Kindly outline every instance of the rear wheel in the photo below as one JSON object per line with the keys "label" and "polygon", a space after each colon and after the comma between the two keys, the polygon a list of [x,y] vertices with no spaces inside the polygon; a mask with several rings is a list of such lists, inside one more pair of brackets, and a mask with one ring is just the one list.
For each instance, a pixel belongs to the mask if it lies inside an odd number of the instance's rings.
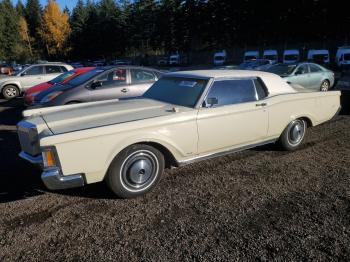
{"label": "rear wheel", "polygon": [[18,96],[19,96],[19,90],[16,86],[12,85],[8,85],[4,87],[2,91],[2,94],[5,99],[8,100],[15,98]]}
{"label": "rear wheel", "polygon": [[279,143],[284,150],[291,151],[296,150],[302,143],[304,139],[306,131],[307,125],[307,123],[302,119],[296,119],[291,122],[285,129],[279,139]]}
{"label": "rear wheel", "polygon": [[321,84],[320,89],[320,91],[328,91],[330,88],[330,82],[328,80],[324,80]]}
{"label": "rear wheel", "polygon": [[107,174],[106,181],[111,190],[118,196],[122,198],[131,198],[143,195],[150,191],[160,180],[164,170],[164,157],[162,153],[156,149],[150,146],[142,144],[136,144],[125,149],[117,155],[111,164]]}

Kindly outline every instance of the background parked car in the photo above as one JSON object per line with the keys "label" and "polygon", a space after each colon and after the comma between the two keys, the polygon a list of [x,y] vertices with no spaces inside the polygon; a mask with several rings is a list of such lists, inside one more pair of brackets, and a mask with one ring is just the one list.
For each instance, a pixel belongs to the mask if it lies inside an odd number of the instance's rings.
{"label": "background parked car", "polygon": [[159,79],[162,74],[162,72],[158,70],[149,68],[132,66],[121,66],[119,67],[108,67],[96,68],[69,81],[63,85],[58,84],[47,90],[42,92],[35,96],[34,101],[34,105],[47,106],[54,106],[75,103],[114,99],[121,98],[125,98],[141,96],[153,83]]}
{"label": "background parked car", "polygon": [[350,69],[350,47],[339,47],[336,54],[336,63],[338,67],[342,70],[346,70]]}
{"label": "background parked car", "polygon": [[329,65],[330,63],[330,56],[329,51],[324,49],[322,50],[314,50],[312,49],[308,51],[308,61],[310,61],[314,62],[318,64],[325,65]]}
{"label": "background parked car", "polygon": [[244,62],[248,61],[255,60],[259,59],[259,51],[246,51],[244,54],[243,62],[244,60]]}
{"label": "background parked car", "polygon": [[300,61],[300,54],[299,50],[295,49],[290,49],[292,50],[285,50],[283,54],[283,63],[288,64],[294,64]]}
{"label": "background parked car", "polygon": [[8,78],[0,80],[0,91],[5,99],[12,99],[18,96],[31,87],[35,85],[49,81],[63,73],[73,69],[73,67],[69,65],[61,63],[45,63],[43,64],[38,64],[32,65],[24,69],[17,74]]}
{"label": "background parked car", "polygon": [[271,65],[272,63],[272,61],[271,60],[263,59],[255,59],[257,60],[252,60],[244,62],[243,63],[239,65],[237,69],[244,70],[260,70],[260,68],[265,68],[262,66]]}
{"label": "background parked car", "polygon": [[226,63],[227,55],[226,51],[225,50],[221,50],[223,51],[217,52],[215,53],[213,59],[213,64],[216,66],[221,66],[225,64]]}
{"label": "background parked car", "polygon": [[299,85],[305,88],[323,91],[328,91],[334,84],[335,79],[333,72],[317,64],[311,63],[300,63],[296,64],[278,64],[272,66],[265,71],[269,72],[274,73],[284,78],[288,82],[292,84]]}
{"label": "background parked car", "polygon": [[49,81],[32,87],[25,91],[24,96],[24,101],[25,105],[29,106],[33,104],[34,100],[34,97],[41,92],[47,90],[51,87],[56,84],[63,84],[68,82],[78,76],[85,73],[95,69],[95,67],[83,67],[81,68],[77,68],[66,72]]}
{"label": "background parked car", "polygon": [[274,64],[278,63],[278,54],[277,50],[265,50],[263,54],[263,59],[270,60],[272,64]]}
{"label": "background parked car", "polygon": [[2,64],[1,66],[0,64],[0,73],[3,74],[10,75],[12,74],[14,70],[11,66],[6,64]]}

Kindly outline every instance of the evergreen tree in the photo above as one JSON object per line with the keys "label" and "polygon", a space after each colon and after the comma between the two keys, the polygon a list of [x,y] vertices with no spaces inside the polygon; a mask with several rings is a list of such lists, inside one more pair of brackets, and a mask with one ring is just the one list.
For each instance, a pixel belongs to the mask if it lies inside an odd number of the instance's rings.
{"label": "evergreen tree", "polygon": [[21,0],[18,0],[16,7],[17,14],[21,17],[24,17],[26,12],[25,13],[25,8]]}
{"label": "evergreen tree", "polygon": [[2,59],[9,60],[15,60],[17,53],[16,53],[18,46],[19,41],[18,24],[18,17],[17,13],[10,0],[3,0],[0,4],[0,34],[1,38],[0,45],[0,54],[2,57]]}
{"label": "evergreen tree", "polygon": [[39,0],[27,0],[26,6],[25,9],[25,17],[28,24],[30,35],[33,37],[37,37],[37,31],[40,27],[41,23],[41,17],[42,9],[40,5]]}

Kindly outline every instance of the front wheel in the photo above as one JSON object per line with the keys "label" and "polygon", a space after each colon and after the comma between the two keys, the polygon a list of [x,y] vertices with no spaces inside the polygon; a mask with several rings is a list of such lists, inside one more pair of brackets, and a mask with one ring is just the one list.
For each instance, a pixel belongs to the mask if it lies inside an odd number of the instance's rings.
{"label": "front wheel", "polygon": [[306,131],[307,126],[306,122],[302,119],[296,119],[291,122],[285,129],[279,139],[279,143],[284,150],[291,151],[295,150],[300,147],[304,139]]}
{"label": "front wheel", "polygon": [[142,144],[136,144],[125,149],[117,155],[112,162],[107,174],[106,181],[111,190],[119,197],[124,198],[132,198],[143,195],[150,191],[160,180],[164,170],[164,157],[162,153],[156,149],[150,146]]}
{"label": "front wheel", "polygon": [[2,91],[2,94],[5,99],[8,100],[15,98],[18,96],[19,96],[19,90],[16,86],[12,85],[8,85],[4,87]]}
{"label": "front wheel", "polygon": [[328,80],[324,80],[321,84],[320,89],[320,91],[324,91],[324,92],[329,90],[330,88],[330,82]]}

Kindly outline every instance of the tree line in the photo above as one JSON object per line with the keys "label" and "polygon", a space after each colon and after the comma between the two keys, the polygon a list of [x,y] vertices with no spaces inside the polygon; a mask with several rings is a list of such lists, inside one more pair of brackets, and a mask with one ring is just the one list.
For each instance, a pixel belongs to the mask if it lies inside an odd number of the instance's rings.
{"label": "tree line", "polygon": [[327,43],[331,41],[346,42],[350,33],[347,28],[350,24],[350,12],[336,4],[326,0],[296,0],[290,5],[286,2],[274,0],[267,1],[251,0],[104,0],[97,1],[89,0],[79,0],[73,10],[61,9],[54,0],[48,0],[47,5],[42,7],[38,0],[27,0],[25,5],[19,0],[15,6],[8,0],[0,0],[0,60],[8,60],[27,61],[41,58],[52,59],[92,59],[142,55],[166,54],[177,51],[186,52],[205,50],[218,50],[235,46],[243,47],[252,46],[271,46],[279,44],[290,45],[294,43],[320,42]]}

